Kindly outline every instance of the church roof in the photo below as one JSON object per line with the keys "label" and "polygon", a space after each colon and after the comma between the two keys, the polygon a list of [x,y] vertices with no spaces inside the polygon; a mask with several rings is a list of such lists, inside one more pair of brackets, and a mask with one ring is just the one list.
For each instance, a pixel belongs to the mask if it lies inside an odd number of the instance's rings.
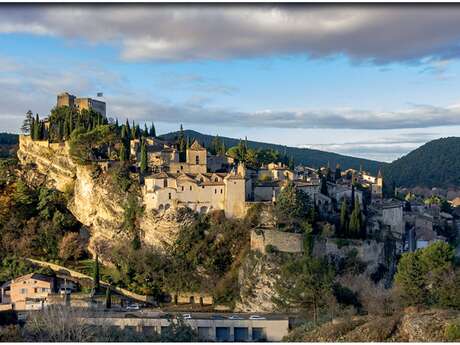
{"label": "church roof", "polygon": [[165,172],[159,172],[161,173],[154,174],[150,177],[153,178],[167,178],[170,176]]}
{"label": "church roof", "polygon": [[206,150],[203,146],[199,144],[197,140],[195,139],[190,147],[191,150],[199,151],[204,150]]}

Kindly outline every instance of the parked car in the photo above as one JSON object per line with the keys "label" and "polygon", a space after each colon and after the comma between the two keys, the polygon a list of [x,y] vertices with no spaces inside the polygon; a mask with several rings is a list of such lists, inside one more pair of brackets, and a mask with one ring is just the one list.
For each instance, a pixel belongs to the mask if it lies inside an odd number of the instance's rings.
{"label": "parked car", "polygon": [[248,318],[251,320],[265,320],[266,318],[262,316],[256,315],[252,315]]}
{"label": "parked car", "polygon": [[192,319],[192,318],[191,314],[182,314],[182,318],[186,320],[187,319]]}
{"label": "parked car", "polygon": [[235,315],[230,316],[228,319],[233,320],[243,320],[245,319],[241,316]]}
{"label": "parked car", "polygon": [[59,290],[59,294],[63,295],[66,294],[70,294],[72,293],[72,289],[68,288],[62,288],[60,289]]}
{"label": "parked car", "polygon": [[211,318],[213,320],[224,320],[225,318],[224,316],[220,315],[212,315]]}
{"label": "parked car", "polygon": [[135,303],[129,305],[125,308],[128,310],[139,310],[140,308],[139,304]]}

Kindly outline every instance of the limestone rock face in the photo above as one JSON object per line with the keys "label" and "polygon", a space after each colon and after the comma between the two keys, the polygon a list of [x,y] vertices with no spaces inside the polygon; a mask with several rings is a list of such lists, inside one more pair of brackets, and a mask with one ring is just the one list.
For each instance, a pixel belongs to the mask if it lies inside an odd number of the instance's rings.
{"label": "limestone rock face", "polygon": [[251,312],[258,313],[275,311],[276,307],[271,298],[276,296],[274,285],[279,273],[280,262],[274,255],[263,255],[257,252],[251,252],[245,259],[240,268],[238,279],[240,290],[240,298],[235,307],[235,312]]}
{"label": "limestone rock face", "polygon": [[[73,163],[68,154],[68,145],[59,143],[50,144],[46,141],[32,141],[29,136],[24,136],[20,135],[19,148],[17,155],[19,160],[23,166],[27,165],[27,169],[23,169],[27,179],[31,181],[35,178],[40,178],[46,183],[49,187],[53,187],[63,192],[68,184],[72,184],[76,176],[76,165]],[[39,173],[36,177],[33,173]]]}
{"label": "limestone rock face", "polygon": [[[28,136],[21,136],[18,157],[22,167],[22,174],[31,185],[45,185],[50,188],[54,188],[60,191],[73,193],[73,197],[69,203],[68,208],[76,218],[90,230],[91,235],[90,246],[96,240],[106,240],[114,243],[128,239],[122,228],[124,213],[124,206],[126,202],[127,195],[120,195],[111,184],[107,172],[101,172],[97,177],[93,176],[94,168],[90,166],[81,166],[74,163],[70,157],[67,143],[63,144],[50,144],[45,141],[32,141]],[[165,245],[173,242],[181,225],[187,223],[190,219],[184,216],[178,217],[175,210],[170,209],[161,213],[150,211],[143,214],[138,221],[144,243],[162,249]],[[143,205],[142,198],[138,202]]]}

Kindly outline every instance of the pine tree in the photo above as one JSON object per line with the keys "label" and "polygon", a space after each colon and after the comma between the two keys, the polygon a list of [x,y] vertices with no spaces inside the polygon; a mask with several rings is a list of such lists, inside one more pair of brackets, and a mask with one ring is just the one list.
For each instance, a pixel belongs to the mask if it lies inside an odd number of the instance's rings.
{"label": "pine tree", "polygon": [[32,111],[30,110],[27,111],[27,112],[24,120],[21,129],[24,134],[30,134],[32,131],[32,124],[33,120],[34,120]]}
{"label": "pine tree", "polygon": [[143,134],[142,132],[143,137],[148,137],[149,133],[148,134],[148,129],[146,123],[144,123],[144,127]]}
{"label": "pine tree", "polygon": [[147,150],[145,140],[142,140],[141,148],[140,161],[140,171],[143,176],[147,171],[148,166],[147,157]]}
{"label": "pine tree", "polygon": [[94,266],[93,277],[93,285],[95,293],[99,291],[100,287],[100,276],[99,267],[98,254],[96,254]]}

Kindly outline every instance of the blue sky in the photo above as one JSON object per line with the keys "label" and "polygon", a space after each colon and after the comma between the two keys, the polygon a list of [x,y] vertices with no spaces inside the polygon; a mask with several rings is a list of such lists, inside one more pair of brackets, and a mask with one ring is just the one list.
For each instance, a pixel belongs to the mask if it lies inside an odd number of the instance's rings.
{"label": "blue sky", "polygon": [[310,147],[379,160],[391,161],[434,138],[457,135],[460,125],[459,91],[460,87],[460,7],[360,6],[341,5],[329,6],[190,6],[184,7],[167,5],[101,6],[0,5],[0,131],[17,132],[25,112],[29,109],[45,116],[55,103],[57,93],[67,91],[80,96],[93,96],[101,90],[107,103],[109,116],[144,122],[154,121],[159,133],[176,130],[182,122],[184,127],[202,132],[303,147]]}

